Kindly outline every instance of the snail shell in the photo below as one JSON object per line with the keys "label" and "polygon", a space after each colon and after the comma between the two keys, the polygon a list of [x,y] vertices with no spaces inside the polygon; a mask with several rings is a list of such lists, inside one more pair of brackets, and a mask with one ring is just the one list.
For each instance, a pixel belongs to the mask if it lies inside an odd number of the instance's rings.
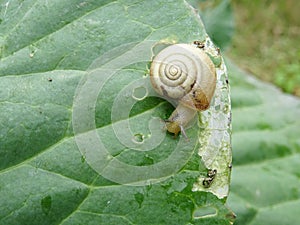
{"label": "snail shell", "polygon": [[216,85],[216,72],[215,67],[209,56],[205,53],[203,49],[191,44],[175,44],[165,48],[156,55],[151,63],[150,72],[150,77],[151,83],[156,92],[170,100],[174,100],[179,104],[166,122],[166,126],[168,131],[175,134],[175,136],[181,131],[185,136],[184,128],[195,115],[199,111],[208,109],[214,93]]}

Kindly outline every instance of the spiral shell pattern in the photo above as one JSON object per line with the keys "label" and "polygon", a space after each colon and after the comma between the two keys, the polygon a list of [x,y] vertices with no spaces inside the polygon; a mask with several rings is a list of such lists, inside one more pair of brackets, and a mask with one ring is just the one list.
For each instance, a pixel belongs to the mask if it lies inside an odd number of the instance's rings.
{"label": "spiral shell pattern", "polygon": [[212,98],[216,84],[216,73],[214,64],[206,53],[195,45],[185,44],[176,44],[167,47],[161,51],[154,57],[150,70],[150,77],[152,85],[156,91],[158,93],[168,98],[174,99],[187,106],[196,110],[203,110],[207,109]]}

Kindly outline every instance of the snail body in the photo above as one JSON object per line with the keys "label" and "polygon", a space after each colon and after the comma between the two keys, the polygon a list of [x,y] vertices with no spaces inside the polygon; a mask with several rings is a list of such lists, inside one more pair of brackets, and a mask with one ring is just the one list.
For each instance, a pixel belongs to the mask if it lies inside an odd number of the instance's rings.
{"label": "snail body", "polygon": [[151,83],[156,92],[168,99],[177,101],[177,107],[166,122],[166,127],[168,131],[175,134],[175,136],[181,131],[185,135],[184,129],[187,125],[195,116],[198,111],[202,111],[208,109],[214,93],[216,85],[216,72],[215,67],[212,61],[203,49],[203,47],[196,44],[175,44],[167,47],[162,50],[153,58],[150,69],[150,77]]}

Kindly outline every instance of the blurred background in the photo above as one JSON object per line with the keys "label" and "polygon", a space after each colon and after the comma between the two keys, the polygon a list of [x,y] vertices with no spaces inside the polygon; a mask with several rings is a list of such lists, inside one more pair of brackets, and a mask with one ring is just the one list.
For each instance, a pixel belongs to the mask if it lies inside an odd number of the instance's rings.
{"label": "blurred background", "polygon": [[284,91],[295,95],[300,96],[300,53],[299,49],[300,25],[300,1],[296,0],[284,0],[268,1],[254,0],[250,1],[244,0],[234,0],[232,3],[236,25],[236,31],[233,37],[231,49],[226,53],[241,67],[263,80],[273,83],[278,86]]}
{"label": "blurred background", "polygon": [[264,225],[268,224],[277,225],[290,225],[299,224],[300,192],[300,101],[300,52],[299,48],[300,26],[300,0],[195,0],[192,4],[196,4],[209,35],[217,46],[221,48],[228,69],[231,92],[232,114],[232,143],[233,167],[231,176],[230,191],[227,204],[237,216],[235,225]]}
{"label": "blurred background", "polygon": [[[214,40],[233,61],[241,68],[251,73],[260,79],[275,84],[285,92],[298,96],[300,96],[300,52],[299,48],[300,26],[300,1],[296,0],[231,0],[204,0],[198,1],[198,5],[203,13],[203,19],[208,31]],[[216,24],[215,16],[222,17]]]}

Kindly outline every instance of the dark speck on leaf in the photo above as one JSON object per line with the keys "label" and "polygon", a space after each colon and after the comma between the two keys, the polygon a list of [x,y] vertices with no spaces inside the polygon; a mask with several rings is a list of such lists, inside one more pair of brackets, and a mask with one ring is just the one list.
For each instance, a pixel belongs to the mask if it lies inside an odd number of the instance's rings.
{"label": "dark speck on leaf", "polygon": [[138,193],[134,194],[135,199],[139,205],[140,209],[144,200],[144,195],[141,193]]}
{"label": "dark speck on leaf", "polygon": [[51,196],[47,195],[49,196],[47,196],[42,199],[41,200],[41,207],[43,212],[44,212],[47,216],[51,208],[52,204],[52,200]]}

